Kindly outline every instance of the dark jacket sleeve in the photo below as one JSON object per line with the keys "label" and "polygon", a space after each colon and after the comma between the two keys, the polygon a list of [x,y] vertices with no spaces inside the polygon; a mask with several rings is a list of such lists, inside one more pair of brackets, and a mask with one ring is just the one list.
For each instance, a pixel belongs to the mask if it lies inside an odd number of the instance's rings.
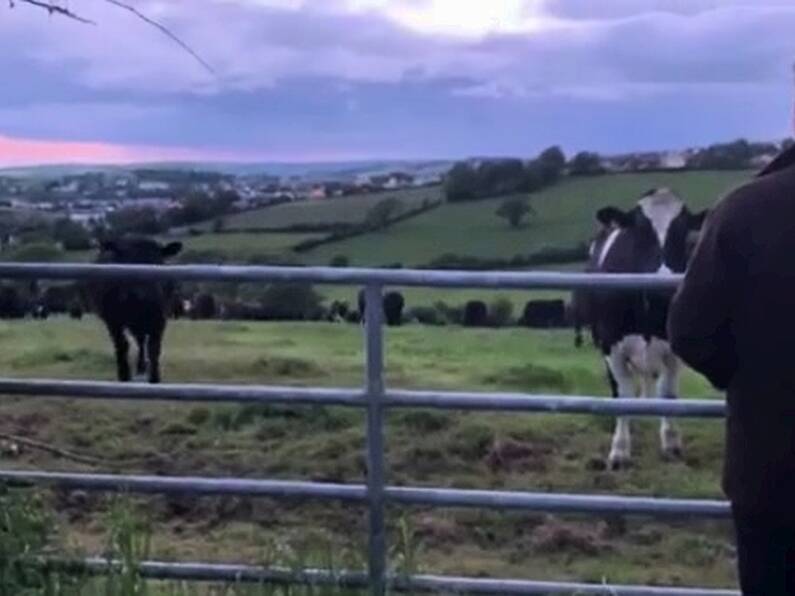
{"label": "dark jacket sleeve", "polygon": [[708,217],[682,285],[673,299],[668,320],[668,333],[673,350],[684,362],[703,375],[717,388],[723,390],[727,389],[737,369],[737,359],[731,325],[733,302],[738,287],[740,271],[738,259],[731,244],[729,222],[726,216],[725,205],[720,205]]}

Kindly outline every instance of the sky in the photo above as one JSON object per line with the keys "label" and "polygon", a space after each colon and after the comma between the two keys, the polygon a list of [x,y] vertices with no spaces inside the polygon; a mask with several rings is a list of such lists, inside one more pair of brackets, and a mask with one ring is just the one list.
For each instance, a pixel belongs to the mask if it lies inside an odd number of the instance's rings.
{"label": "sky", "polygon": [[792,134],[795,49],[795,2],[787,0],[129,0],[137,9],[165,24],[213,66],[213,74],[156,29],[102,0],[69,0],[69,7],[97,24],[86,26],[18,3],[13,9],[0,5],[0,164],[185,160],[260,161],[335,161],[339,160],[460,158],[471,156],[531,156],[548,145],[559,144],[568,154],[583,149],[612,153],[634,150],[683,148],[744,137],[756,140],[780,140]]}

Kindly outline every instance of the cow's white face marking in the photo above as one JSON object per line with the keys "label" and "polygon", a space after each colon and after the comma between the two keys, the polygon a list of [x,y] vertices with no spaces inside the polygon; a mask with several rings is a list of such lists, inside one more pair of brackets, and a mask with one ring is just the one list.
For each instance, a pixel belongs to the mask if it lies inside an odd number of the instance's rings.
{"label": "cow's white face marking", "polygon": [[665,247],[666,237],[671,224],[684,209],[684,205],[683,201],[668,189],[658,189],[655,193],[643,198],[639,201],[639,205],[643,213],[649,220],[658,238],[661,248]]}
{"label": "cow's white face marking", "polygon": [[618,228],[611,231],[602,248],[599,257],[598,264],[600,268],[602,266],[609,252],[616,240],[621,231],[619,228]]}

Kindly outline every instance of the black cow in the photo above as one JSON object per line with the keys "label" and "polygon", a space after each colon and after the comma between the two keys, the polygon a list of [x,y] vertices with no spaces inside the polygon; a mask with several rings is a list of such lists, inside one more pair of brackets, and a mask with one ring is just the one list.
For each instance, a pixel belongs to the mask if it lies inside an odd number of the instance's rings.
{"label": "black cow", "polygon": [[[166,327],[170,301],[176,289],[174,284],[170,282],[107,280],[92,283],[90,288],[97,314],[104,321],[113,342],[117,364],[117,374],[119,381],[126,382],[131,380],[131,372],[128,359],[129,349],[128,333],[134,338],[138,346],[137,375],[147,375],[150,383],[160,383],[160,358],[163,335]],[[121,239],[101,242],[101,249],[97,262],[107,264],[138,264],[161,265],[167,259],[178,254],[182,248],[182,243],[174,242],[164,246],[151,239],[139,237],[126,237]]]}
{"label": "black cow", "polygon": [[546,328],[563,327],[566,323],[566,312],[564,300],[554,299],[552,300],[533,300],[526,303],[521,320],[522,324],[528,327],[541,328]]}
{"label": "black cow", "polygon": [[[643,396],[652,396],[656,382],[656,395],[663,398],[677,399],[680,364],[667,341],[666,324],[672,291],[606,290],[589,290],[575,293],[575,316],[578,325],[590,325],[594,342],[604,355],[611,389],[615,397],[634,397],[639,382]],[[694,242],[707,212],[691,213],[680,198],[669,189],[661,188],[646,192],[633,209],[626,212],[614,207],[606,207],[598,211],[597,218],[602,227],[591,244],[591,258],[587,271],[610,273],[640,273],[666,275],[685,271]],[[608,462],[615,469],[629,462],[631,455],[630,427],[627,418],[618,418]],[[678,430],[667,418],[661,420],[660,437],[664,457],[681,457],[681,440]]]}
{"label": "black cow", "polygon": [[[383,306],[384,320],[387,325],[391,327],[400,326],[402,323],[402,316],[405,305],[405,300],[402,294],[396,291],[386,292],[383,298]],[[366,306],[365,290],[361,289],[358,295],[358,306],[360,322],[364,323]]]}

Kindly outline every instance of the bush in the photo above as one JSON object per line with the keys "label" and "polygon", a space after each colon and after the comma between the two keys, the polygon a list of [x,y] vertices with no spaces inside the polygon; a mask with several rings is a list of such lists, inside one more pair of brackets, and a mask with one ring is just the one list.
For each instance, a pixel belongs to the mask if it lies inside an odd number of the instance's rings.
{"label": "bush", "polygon": [[459,325],[463,324],[464,316],[464,309],[461,307],[449,305],[443,301],[439,301],[434,304],[434,307],[437,311],[442,321],[450,325]]}
{"label": "bush", "polygon": [[407,318],[409,321],[416,322],[423,325],[438,326],[445,325],[447,321],[441,312],[433,307],[419,306],[421,307],[414,307],[407,312]]}
{"label": "bush", "polygon": [[265,318],[269,320],[314,320],[321,316],[323,299],[310,284],[298,283],[282,283],[270,285],[260,299],[260,303],[263,309]]}
{"label": "bush", "polygon": [[464,326],[469,327],[485,327],[488,323],[488,308],[484,302],[478,300],[474,300],[466,303],[464,310],[463,321]]}
{"label": "bush", "polygon": [[337,255],[332,258],[330,262],[330,266],[333,267],[342,268],[349,267],[350,263],[349,258],[343,255]]}
{"label": "bush", "polygon": [[489,309],[490,313],[491,324],[496,327],[504,327],[508,326],[512,323],[513,311],[513,304],[508,298],[497,298],[491,305]]}

